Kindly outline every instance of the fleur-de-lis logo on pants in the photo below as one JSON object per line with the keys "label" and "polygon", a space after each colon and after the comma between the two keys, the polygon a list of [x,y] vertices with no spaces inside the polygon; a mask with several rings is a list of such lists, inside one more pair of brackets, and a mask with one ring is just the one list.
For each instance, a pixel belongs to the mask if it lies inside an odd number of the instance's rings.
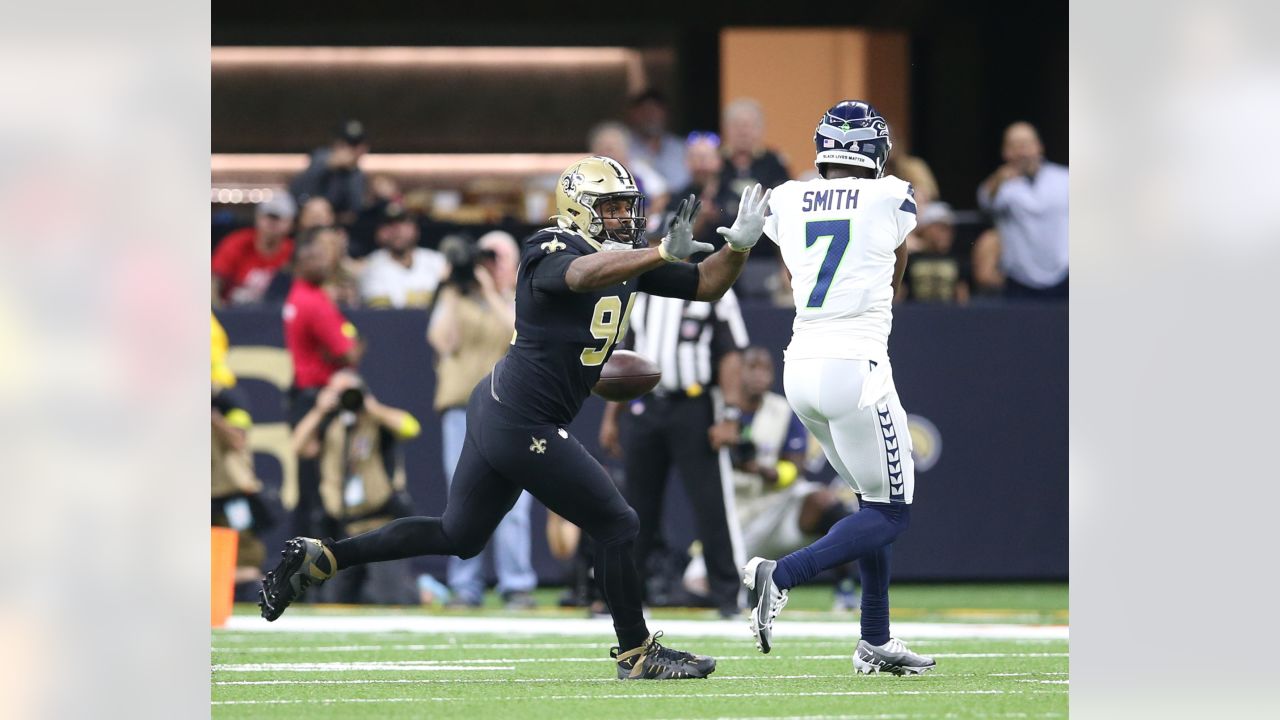
{"label": "fleur-de-lis logo on pants", "polygon": [[557,239],[553,238],[552,240],[543,243],[539,246],[549,254],[567,247],[565,243],[561,242]]}
{"label": "fleur-de-lis logo on pants", "polygon": [[535,452],[539,454],[545,454],[546,450],[546,440],[534,438],[531,437],[532,443],[529,448],[530,452]]}

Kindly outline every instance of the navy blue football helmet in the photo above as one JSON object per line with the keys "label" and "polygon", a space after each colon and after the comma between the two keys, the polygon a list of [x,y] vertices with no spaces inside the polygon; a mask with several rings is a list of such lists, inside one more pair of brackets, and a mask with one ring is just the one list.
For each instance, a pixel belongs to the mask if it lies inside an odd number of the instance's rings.
{"label": "navy blue football helmet", "polygon": [[884,168],[892,148],[888,124],[876,109],[868,103],[855,99],[841,102],[827,110],[817,127],[814,139],[817,153],[815,163],[821,173],[822,164],[838,164],[868,168],[874,171],[876,179],[883,176]]}

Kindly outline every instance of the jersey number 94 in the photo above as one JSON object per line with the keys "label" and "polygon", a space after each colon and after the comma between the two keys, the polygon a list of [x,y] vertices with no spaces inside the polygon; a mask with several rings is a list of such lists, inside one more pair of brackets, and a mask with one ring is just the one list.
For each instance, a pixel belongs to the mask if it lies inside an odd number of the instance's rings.
{"label": "jersey number 94", "polygon": [[605,296],[600,298],[595,305],[590,328],[592,336],[604,343],[599,347],[587,347],[582,350],[580,360],[583,366],[598,366],[604,362],[614,344],[625,336],[636,294],[632,293],[623,312],[621,298],[617,296]]}

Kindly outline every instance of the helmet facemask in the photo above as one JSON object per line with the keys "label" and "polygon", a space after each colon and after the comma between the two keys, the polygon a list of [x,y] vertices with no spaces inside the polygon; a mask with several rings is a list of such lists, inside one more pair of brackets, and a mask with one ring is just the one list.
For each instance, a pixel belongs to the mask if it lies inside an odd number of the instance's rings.
{"label": "helmet facemask", "polygon": [[[602,242],[618,243],[637,248],[646,248],[648,244],[644,234],[647,224],[643,194],[627,192],[598,195],[583,193],[578,201],[591,212],[587,230],[588,234]],[[598,208],[611,200],[632,200],[628,214],[619,217],[604,218]],[[619,227],[611,229],[606,226],[607,221],[616,221]]]}

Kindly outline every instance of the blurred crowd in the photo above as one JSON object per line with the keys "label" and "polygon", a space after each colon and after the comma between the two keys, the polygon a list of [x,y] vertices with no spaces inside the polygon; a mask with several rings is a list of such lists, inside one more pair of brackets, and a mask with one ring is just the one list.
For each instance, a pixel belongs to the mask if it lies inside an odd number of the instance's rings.
{"label": "blurred crowd", "polygon": [[[287,393],[288,451],[295,465],[299,491],[287,518],[290,535],[336,538],[364,532],[416,511],[407,491],[401,445],[420,437],[424,426],[409,412],[374,396],[357,372],[367,342],[343,314],[351,308],[417,309],[429,315],[427,338],[436,363],[434,404],[446,483],[454,472],[466,432],[465,404],[473,388],[505,352],[512,335],[519,238],[537,228],[514,223],[469,227],[443,222],[389,176],[367,176],[360,166],[371,145],[362,122],[348,120],[283,190],[255,205],[253,224],[216,237],[212,253],[212,306],[280,305],[293,380]],[[907,239],[909,262],[896,302],[966,304],[994,299],[1066,300],[1068,280],[1066,167],[1047,161],[1035,127],[1021,121],[1006,128],[1000,163],[975,192],[979,211],[957,211],[944,199],[928,163],[898,143],[885,171],[913,184],[918,208],[917,226]],[[773,394],[774,368],[769,352],[748,346],[735,298],[696,313],[685,307],[684,324],[712,321],[726,338],[715,371],[670,391],[667,401],[699,399],[708,385],[734,401],[735,416],[709,415],[690,437],[711,437],[697,449],[712,460],[722,449],[730,455],[740,526],[719,534],[744,538],[757,549],[772,542],[799,546],[854,510],[849,499],[810,479],[823,458],[780,396]],[[672,200],[696,194],[702,201],[694,235],[718,248],[724,241],[714,228],[732,225],[742,191],[757,182],[772,188],[791,179],[786,158],[765,145],[765,115],[756,101],[741,98],[725,107],[718,132],[672,133],[667,99],[655,90],[631,98],[624,119],[601,122],[584,138],[591,153],[613,157],[632,171],[646,198],[650,238],[662,236]],[[263,500],[248,440],[253,418],[226,360],[227,338],[216,318],[212,319],[212,520],[241,532],[238,581],[247,600],[267,558],[258,533],[286,519]],[[415,576],[410,561],[375,564],[327,585],[311,600],[400,604],[439,600],[461,608],[481,605],[486,589],[484,557],[450,561],[444,582]],[[525,493],[499,527],[488,550],[501,600],[509,608],[530,608],[537,579],[531,560],[531,498]],[[726,546],[703,537],[706,558],[678,547],[670,568],[659,558],[645,564],[648,600],[714,596]],[[734,291],[789,306],[792,295],[775,245],[761,241]],[[545,531],[554,556],[574,565],[565,605],[591,605],[590,558],[578,551],[576,529],[552,515]],[[601,446],[615,456],[623,456],[612,421],[622,410],[614,407],[602,427]],[[729,588],[710,602],[728,616],[736,611],[736,573],[730,573]],[[837,605],[856,603],[851,574],[838,577]],[[645,408],[631,405],[623,421],[634,424]],[[661,408],[661,387],[649,410]],[[817,177],[810,167],[798,179]]]}
{"label": "blurred crowd", "polygon": [[[452,265],[442,250],[448,239],[474,244],[480,235],[496,228],[516,240],[538,228],[507,218],[485,225],[462,225],[442,219],[423,190],[404,191],[390,175],[366,175],[360,163],[371,148],[364,124],[350,119],[337,127],[330,144],[311,153],[308,166],[282,190],[256,206],[253,224],[216,236],[212,255],[213,303],[217,306],[284,302],[297,266],[295,238],[313,228],[334,228],[331,266],[325,287],[344,307],[429,308]],[[963,304],[999,297],[1022,299],[1064,299],[1067,295],[1068,259],[1067,234],[1068,193],[1067,168],[1047,160],[1035,127],[1022,121],[1007,127],[999,166],[976,190],[977,210],[953,210],[925,159],[911,155],[901,140],[890,156],[886,172],[913,183],[919,210],[917,227],[908,240],[910,259],[906,279],[896,301]],[[696,230],[699,239],[719,246],[723,241],[714,228],[732,224],[742,190],[757,182],[771,188],[791,179],[787,160],[765,145],[765,116],[759,104],[748,97],[727,104],[721,118],[721,133],[698,130],[680,136],[671,131],[669,104],[662,93],[650,89],[631,98],[624,118],[598,123],[584,140],[590,153],[610,156],[630,168],[646,197],[649,235],[660,238],[666,225],[670,200],[696,194],[703,202]],[[768,296],[781,306],[792,301],[773,243],[761,242],[737,290],[741,297]],[[797,180],[817,176],[804,159],[794,159],[793,168],[805,168]]]}

